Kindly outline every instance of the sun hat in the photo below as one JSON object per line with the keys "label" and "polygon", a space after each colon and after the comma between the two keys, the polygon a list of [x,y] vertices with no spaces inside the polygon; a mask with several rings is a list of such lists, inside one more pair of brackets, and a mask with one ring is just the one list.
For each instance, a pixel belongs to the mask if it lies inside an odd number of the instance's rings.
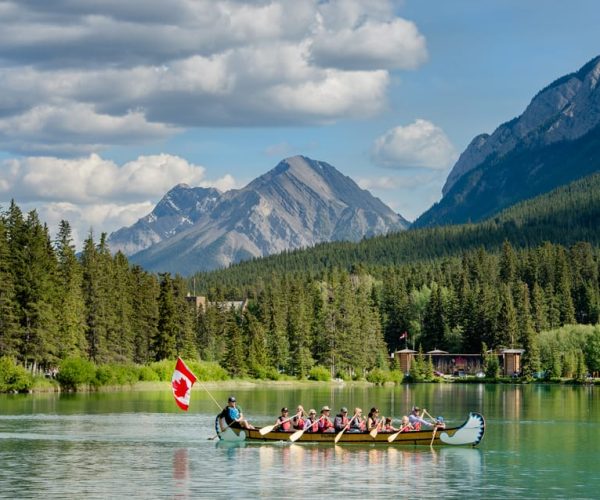
{"label": "sun hat", "polygon": [[321,412],[326,411],[330,411],[330,410],[329,406],[323,406],[321,410]]}
{"label": "sun hat", "polygon": [[342,412],[340,413],[347,413],[348,411],[349,410],[345,407],[342,407],[340,411]]}

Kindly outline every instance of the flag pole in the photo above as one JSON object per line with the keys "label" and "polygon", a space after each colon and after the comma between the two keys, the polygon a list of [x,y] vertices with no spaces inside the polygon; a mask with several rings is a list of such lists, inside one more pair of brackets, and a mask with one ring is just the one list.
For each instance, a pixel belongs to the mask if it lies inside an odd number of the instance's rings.
{"label": "flag pole", "polygon": [[223,408],[217,401],[206,387],[198,380],[199,385],[205,390],[213,401],[219,408],[221,410],[223,410]]}

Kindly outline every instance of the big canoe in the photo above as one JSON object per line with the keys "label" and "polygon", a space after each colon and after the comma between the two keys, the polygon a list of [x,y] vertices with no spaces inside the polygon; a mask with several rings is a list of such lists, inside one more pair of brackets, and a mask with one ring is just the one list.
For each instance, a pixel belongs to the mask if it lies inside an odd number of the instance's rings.
{"label": "big canoe", "polygon": [[[459,427],[438,430],[432,442],[433,429],[402,432],[396,437],[392,443],[387,442],[391,432],[379,432],[374,439],[368,432],[355,433],[344,432],[337,444],[348,443],[362,444],[409,445],[468,445],[475,446],[482,441],[485,431],[485,420],[480,413],[471,412],[465,422]],[[227,428],[223,431],[218,431],[219,438],[223,441],[236,442],[248,441],[253,442],[264,442],[287,441],[293,432],[272,431],[263,436],[259,433],[259,429],[248,430]],[[334,443],[337,433],[312,433],[304,432],[296,442],[311,443]]]}

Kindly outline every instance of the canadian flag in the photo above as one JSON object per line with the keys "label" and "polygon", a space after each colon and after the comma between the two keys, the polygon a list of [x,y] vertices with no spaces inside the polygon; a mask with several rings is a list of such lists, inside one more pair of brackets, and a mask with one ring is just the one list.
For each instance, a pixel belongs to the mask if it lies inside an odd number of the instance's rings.
{"label": "canadian flag", "polygon": [[187,411],[189,406],[192,385],[196,382],[196,377],[185,364],[181,358],[178,358],[176,364],[175,370],[172,377],[172,384],[173,394],[177,405],[183,410]]}

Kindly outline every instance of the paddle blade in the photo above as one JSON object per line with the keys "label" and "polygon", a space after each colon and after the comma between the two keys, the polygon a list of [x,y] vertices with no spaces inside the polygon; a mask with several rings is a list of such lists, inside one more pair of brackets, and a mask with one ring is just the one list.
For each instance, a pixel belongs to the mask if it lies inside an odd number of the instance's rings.
{"label": "paddle blade", "polygon": [[374,440],[377,435],[378,431],[377,427],[376,427],[372,429],[369,434]]}
{"label": "paddle blade", "polygon": [[303,434],[304,432],[303,428],[302,430],[299,430],[290,435],[290,441],[293,442],[297,441]]}
{"label": "paddle blade", "polygon": [[259,434],[262,436],[266,435],[274,429],[275,425],[272,425],[263,427],[259,430]]}
{"label": "paddle blade", "polygon": [[334,443],[337,444],[341,438],[345,430],[344,428],[343,430],[339,432],[336,436],[334,440]]}
{"label": "paddle blade", "polygon": [[392,434],[387,438],[390,443],[394,441],[400,433],[400,431],[397,432],[393,434]]}

